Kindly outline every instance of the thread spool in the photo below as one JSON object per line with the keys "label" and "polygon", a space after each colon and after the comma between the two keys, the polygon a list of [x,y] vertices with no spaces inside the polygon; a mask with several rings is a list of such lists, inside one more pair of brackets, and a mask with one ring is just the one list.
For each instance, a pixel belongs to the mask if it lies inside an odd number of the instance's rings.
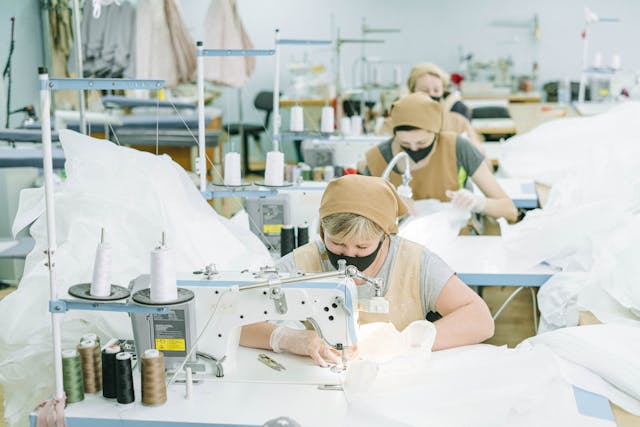
{"label": "thread spool", "polygon": [[373,66],[371,71],[372,77],[372,84],[376,86],[379,86],[380,84],[380,75],[379,70],[377,66]]}
{"label": "thread spool", "polygon": [[304,118],[303,107],[295,105],[291,108],[290,115],[290,132],[300,132],[304,131]]}
{"label": "thread spool", "polygon": [[593,65],[595,68],[599,68],[602,67],[602,63],[603,57],[601,52],[596,52],[594,56],[594,60]]}
{"label": "thread spool", "polygon": [[118,403],[127,404],[134,402],[135,398],[132,374],[131,353],[125,352],[116,354],[115,361],[116,371],[115,375],[116,381],[116,398]]}
{"label": "thread spool", "polygon": [[330,180],[334,179],[334,167],[330,166],[328,166],[324,168],[323,175],[323,180],[326,181],[332,181]]}
{"label": "thread spool", "polygon": [[161,303],[175,301],[177,298],[177,285],[175,268],[172,256],[172,251],[165,246],[165,236],[163,232],[163,236],[161,245],[152,251],[150,257],[150,298],[152,302],[157,302]]}
{"label": "thread spool", "polygon": [[84,341],[94,341],[95,343],[93,350],[93,357],[95,376],[95,383],[98,391],[102,389],[103,378],[102,371],[102,357],[100,347],[100,339],[98,335],[94,333],[87,333],[82,336],[80,343]]}
{"label": "thread spool", "polygon": [[309,227],[307,223],[306,222],[298,226],[297,231],[297,247],[301,247],[309,242]]}
{"label": "thread spool", "polygon": [[106,398],[117,398],[116,377],[116,355],[122,351],[119,345],[108,345],[102,352],[102,366],[103,388],[103,396]]}
{"label": "thread spool", "polygon": [[344,136],[348,136],[352,134],[351,127],[351,118],[347,117],[342,117],[340,120],[340,131]]}
{"label": "thread spool", "polygon": [[394,84],[398,86],[403,84],[402,83],[403,79],[402,74],[402,68],[399,66],[395,66],[393,70],[393,78]]}
{"label": "thread spool", "polygon": [[313,169],[313,181],[322,181],[324,176],[324,168],[319,166],[314,168]]}
{"label": "thread spool", "polygon": [[321,133],[333,133],[335,125],[334,115],[334,111],[333,107],[329,106],[322,107],[321,120]]}
{"label": "thread spool", "polygon": [[281,248],[281,256],[283,257],[293,250],[295,247],[295,231],[292,225],[284,225],[281,230],[280,236]]}
{"label": "thread spool", "polygon": [[291,177],[291,182],[295,183],[301,181],[299,180],[303,179],[302,174],[302,167],[298,165],[297,165],[292,168]]}
{"label": "thread spool", "polygon": [[344,168],[341,166],[335,166],[334,169],[334,177],[336,177],[338,178],[343,176],[344,174]]}
{"label": "thread spool", "polygon": [[351,117],[351,135],[354,136],[358,136],[362,134],[362,128],[363,124],[362,117],[363,116],[355,115]]}
{"label": "thread spool", "polygon": [[267,153],[266,165],[265,178],[265,185],[272,186],[283,186],[284,164],[284,153],[277,151],[272,151]]}
{"label": "thread spool", "polygon": [[224,165],[224,184],[228,186],[241,186],[241,171],[240,154],[236,152],[229,152],[225,154]]}
{"label": "thread spool", "polygon": [[619,70],[621,67],[621,58],[620,54],[613,54],[611,60],[611,68],[615,70]]}
{"label": "thread spool", "polygon": [[84,399],[84,388],[82,368],[80,355],[77,351],[72,349],[73,350],[66,350],[62,352],[63,378],[63,388],[66,395],[66,403],[75,403]]}
{"label": "thread spool", "polygon": [[95,341],[89,340],[83,340],[77,347],[77,352],[79,353],[81,362],[83,376],[84,390],[85,393],[97,393],[100,389],[96,381],[98,376],[96,370],[94,354],[94,349],[96,345]]}
{"label": "thread spool", "polygon": [[111,288],[110,277],[112,253],[112,248],[110,244],[104,241],[104,227],[101,232],[101,240],[97,247],[94,262],[93,276],[90,289],[90,295],[97,297],[108,297],[111,293]]}
{"label": "thread spool", "polygon": [[144,351],[141,358],[141,377],[142,403],[146,405],[160,405],[165,403],[167,399],[167,393],[165,379],[165,370],[164,357],[163,353],[155,349],[149,349]]}

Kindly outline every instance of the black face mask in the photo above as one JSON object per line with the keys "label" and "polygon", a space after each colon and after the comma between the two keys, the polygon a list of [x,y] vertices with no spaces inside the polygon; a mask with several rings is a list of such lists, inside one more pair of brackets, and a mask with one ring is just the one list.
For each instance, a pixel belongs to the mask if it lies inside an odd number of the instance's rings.
{"label": "black face mask", "polygon": [[330,262],[334,267],[334,268],[338,269],[338,260],[343,259],[345,260],[347,266],[352,265],[356,267],[360,272],[364,271],[367,268],[373,263],[381,247],[384,240],[381,240],[379,244],[375,250],[370,254],[365,256],[359,257],[352,257],[344,255],[339,255],[332,252],[327,248],[326,249],[328,257]]}
{"label": "black face mask", "polygon": [[403,147],[404,150],[415,163],[419,162],[428,156],[431,151],[433,147],[433,143],[431,145],[425,148],[419,149],[414,151],[409,148]]}

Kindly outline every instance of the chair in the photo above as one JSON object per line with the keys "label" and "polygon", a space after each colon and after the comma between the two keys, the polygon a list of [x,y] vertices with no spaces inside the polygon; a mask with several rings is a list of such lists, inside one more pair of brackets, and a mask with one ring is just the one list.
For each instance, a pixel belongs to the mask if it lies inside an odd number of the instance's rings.
{"label": "chair", "polygon": [[[266,113],[264,124],[252,124],[246,123],[242,124],[243,129],[242,146],[242,156],[244,173],[259,172],[263,171],[249,169],[249,136],[260,145],[261,140],[261,134],[268,128],[271,114],[273,109],[273,91],[261,91],[256,96],[254,100],[254,107],[258,110],[265,111]],[[240,134],[241,123],[233,123],[223,126],[223,130],[226,130],[232,136]]]}

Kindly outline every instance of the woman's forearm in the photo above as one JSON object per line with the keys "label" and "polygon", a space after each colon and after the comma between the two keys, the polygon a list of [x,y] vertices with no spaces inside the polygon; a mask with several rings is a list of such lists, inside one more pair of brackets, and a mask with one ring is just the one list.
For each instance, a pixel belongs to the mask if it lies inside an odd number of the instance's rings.
{"label": "woman's forearm", "polygon": [[258,323],[243,326],[241,332],[240,341],[240,345],[247,347],[271,350],[271,347],[269,341],[271,334],[276,327],[276,325],[266,321]]}
{"label": "woman's forearm", "polygon": [[503,198],[487,198],[485,206],[482,212],[486,215],[497,218],[502,217],[506,219],[510,222],[515,222],[517,219],[517,210],[513,202],[510,198],[507,197]]}
{"label": "woman's forearm", "polygon": [[433,350],[440,350],[464,345],[477,344],[493,336],[494,330],[494,323],[488,308],[481,299],[460,307],[434,323],[437,332]]}

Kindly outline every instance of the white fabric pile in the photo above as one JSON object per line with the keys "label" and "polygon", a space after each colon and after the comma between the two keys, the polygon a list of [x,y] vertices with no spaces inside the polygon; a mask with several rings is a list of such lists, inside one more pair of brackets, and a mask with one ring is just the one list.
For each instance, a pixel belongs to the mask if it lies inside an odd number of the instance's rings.
{"label": "white fabric pile", "polygon": [[[267,250],[248,229],[239,228],[213,211],[194,186],[183,169],[167,156],[158,156],[115,145],[110,142],[92,138],[63,129],[59,135],[65,152],[67,179],[55,188],[57,239],[56,265],[58,298],[67,298],[66,290],[73,284],[91,282],[95,251],[102,226],[113,249],[111,278],[113,283],[125,286],[135,277],[150,272],[150,250],[158,244],[162,231],[166,232],[168,246],[173,249],[176,272],[191,272],[213,262],[219,269],[238,270],[273,263]],[[36,242],[35,248],[26,259],[24,276],[17,290],[0,301],[0,310],[3,314],[0,335],[0,381],[4,388],[6,417],[10,426],[26,426],[26,417],[39,401],[43,400],[53,391],[52,348],[50,316],[47,310],[49,298],[48,272],[44,264],[47,239],[43,188],[23,190],[13,229],[15,233],[32,223],[30,231]],[[63,348],[74,347],[81,335],[88,332],[97,332],[105,343],[110,337],[132,337],[130,322],[126,314],[118,313],[70,311],[63,317]]]}
{"label": "white fabric pile", "polygon": [[541,331],[577,324],[578,309],[592,310],[602,320],[625,319],[640,320],[640,289],[632,283],[638,276],[640,250],[635,243],[640,236],[640,135],[637,129],[637,122],[640,115],[640,103],[629,102],[598,116],[583,118],[562,119],[544,124],[528,133],[514,137],[505,145],[500,168],[506,175],[514,177],[528,177],[553,186],[545,209],[530,211],[522,222],[514,225],[501,224],[503,239],[512,259],[512,264],[525,268],[544,262],[561,268],[564,273],[557,274],[542,287],[538,297],[542,314]]}
{"label": "white fabric pile", "polygon": [[449,203],[444,203],[435,199],[418,200],[414,204],[415,215],[410,217],[400,225],[398,234],[402,237],[420,244],[426,247],[430,250],[438,254],[442,253],[453,244],[462,227],[468,222],[470,215],[468,211],[458,208]]}

